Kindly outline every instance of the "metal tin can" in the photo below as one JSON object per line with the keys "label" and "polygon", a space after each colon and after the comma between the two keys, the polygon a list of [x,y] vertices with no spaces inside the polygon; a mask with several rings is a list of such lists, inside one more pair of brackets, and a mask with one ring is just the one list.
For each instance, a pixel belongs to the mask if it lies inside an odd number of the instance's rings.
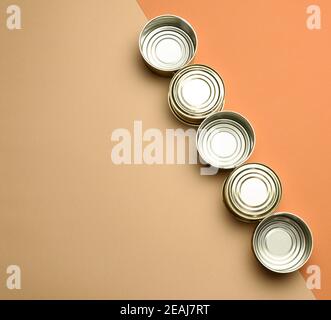
{"label": "metal tin can", "polygon": [[187,66],[177,72],[172,79],[170,83],[168,97],[168,102],[171,110],[176,117],[185,124],[197,126],[209,115],[215,112],[219,111],[223,108],[225,92],[224,84],[222,79],[218,73],[210,67],[203,65],[196,64]]}
{"label": "metal tin can", "polygon": [[146,64],[154,71],[165,76],[171,76],[176,71],[182,68],[191,62],[196,54],[197,46],[197,36],[192,26],[187,21],[180,17],[173,15],[161,15],[149,21],[144,27],[140,34],[139,41],[139,46],[140,52]]}
{"label": "metal tin can", "polygon": [[311,255],[313,247],[313,239],[312,234],[307,224],[299,217],[291,213],[282,212],[268,216],[258,224],[253,235],[252,246],[256,257],[263,266],[272,271],[278,273],[288,273],[293,272],[301,268],[307,261]]}
{"label": "metal tin can", "polygon": [[196,141],[198,151],[202,159],[207,163],[214,167],[222,169],[232,169],[238,167],[248,159],[252,153],[255,145],[255,134],[253,128],[247,119],[238,113],[230,111],[221,111],[212,114],[205,119],[200,125],[197,132]]}
{"label": "metal tin can", "polygon": [[261,220],[271,213],[278,205],[281,199],[282,189],[280,179],[272,169],[262,164],[254,163],[248,163],[240,166],[231,173],[226,180],[223,187],[223,201],[236,218],[245,222],[253,222]]}

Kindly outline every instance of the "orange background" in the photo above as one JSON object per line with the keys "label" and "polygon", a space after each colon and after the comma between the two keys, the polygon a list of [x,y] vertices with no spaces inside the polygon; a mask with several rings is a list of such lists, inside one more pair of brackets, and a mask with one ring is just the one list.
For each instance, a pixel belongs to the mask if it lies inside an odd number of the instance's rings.
{"label": "orange background", "polygon": [[[223,76],[227,87],[226,108],[242,112],[253,122],[257,135],[257,147],[250,161],[261,161],[273,167],[280,175],[284,183],[284,197],[280,209],[296,212],[307,219],[313,230],[316,242],[314,255],[308,264],[316,263],[322,267],[322,289],[315,292],[317,298],[330,298],[328,249],[329,210],[327,190],[330,173],[324,169],[330,162],[329,121],[330,69],[329,63],[330,5],[320,1],[322,12],[322,31],[309,31],[306,27],[306,1],[182,1],[144,1],[139,3],[134,0],[16,0],[22,11],[22,30],[9,31],[6,27],[6,7],[12,4],[12,0],[0,0],[0,7],[0,271],[0,299],[294,299],[314,299],[300,272],[280,276],[267,271],[257,262],[251,250],[251,241],[254,225],[240,223],[231,216],[221,200],[221,188],[227,173],[223,172],[214,176],[201,176],[196,165],[115,165],[110,158],[115,142],[110,139],[116,128],[125,128],[132,133],[134,120],[142,120],[144,131],[150,128],[184,128],[171,114],[167,101],[169,79],[156,76],[143,64],[138,48],[138,35],[149,17],[162,13],[171,12],[187,18],[198,31],[199,45],[197,61],[214,66]],[[19,265],[22,272],[22,290],[8,290],[6,267],[13,264]]]}
{"label": "orange background", "polygon": [[[313,291],[316,297],[322,299],[331,297],[331,265],[329,245],[331,241],[331,206],[329,192],[331,174],[328,167],[331,162],[330,108],[331,94],[331,68],[330,63],[331,51],[330,40],[331,2],[327,0],[321,1],[289,0],[249,0],[206,0],[202,1],[182,0],[173,1],[153,0],[139,0],[139,4],[148,18],[167,13],[179,15],[187,19],[196,29],[199,41],[198,54],[195,62],[208,64],[216,68],[224,78],[227,91],[225,109],[233,109],[246,115],[254,125],[257,137],[257,146],[250,161],[264,162],[273,167],[281,176],[284,194],[279,210],[293,211],[303,217],[310,225],[314,235],[315,247],[312,257],[307,265],[316,264],[320,266],[322,278],[321,283],[322,289]],[[321,30],[308,30],[306,26],[307,15],[306,8],[313,3],[321,7],[322,25]],[[304,268],[302,274],[306,276]]]}

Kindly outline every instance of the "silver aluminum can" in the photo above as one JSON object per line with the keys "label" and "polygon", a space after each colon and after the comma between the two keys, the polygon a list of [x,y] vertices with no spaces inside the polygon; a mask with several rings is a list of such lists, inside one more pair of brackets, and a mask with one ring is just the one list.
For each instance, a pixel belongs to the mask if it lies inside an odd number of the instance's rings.
{"label": "silver aluminum can", "polygon": [[245,222],[253,222],[261,220],[274,211],[281,199],[282,193],[282,188],[280,180],[276,173],[270,168],[265,165],[256,163],[248,163],[240,166],[231,173],[226,180],[223,187],[223,201],[236,218]]}
{"label": "silver aluminum can", "polygon": [[310,257],[313,249],[313,240],[312,233],[307,224],[299,217],[291,213],[282,212],[280,213],[276,213],[267,217],[258,224],[253,235],[252,246],[256,257],[263,266],[272,271],[278,273],[288,273],[293,272],[301,268],[307,261]]}
{"label": "silver aluminum can", "polygon": [[238,113],[231,111],[221,111],[212,114],[205,119],[200,125],[197,132],[196,141],[198,151],[202,159],[208,164],[214,167],[222,169],[232,169],[237,167],[244,163],[251,155],[255,146],[255,135],[254,130],[248,120]]}
{"label": "silver aluminum can", "polygon": [[209,115],[215,112],[219,111],[223,108],[225,92],[224,83],[219,74],[211,68],[205,65],[196,64],[187,66],[177,72],[172,79],[170,83],[168,97],[168,102],[171,110],[176,117],[185,124],[197,126]]}
{"label": "silver aluminum can", "polygon": [[197,36],[192,26],[187,21],[180,17],[173,15],[161,15],[149,21],[144,27],[140,34],[139,41],[139,46],[140,52],[147,66],[157,73],[164,76],[172,76],[174,72],[184,67],[192,61],[196,53],[198,40],[197,41]]}

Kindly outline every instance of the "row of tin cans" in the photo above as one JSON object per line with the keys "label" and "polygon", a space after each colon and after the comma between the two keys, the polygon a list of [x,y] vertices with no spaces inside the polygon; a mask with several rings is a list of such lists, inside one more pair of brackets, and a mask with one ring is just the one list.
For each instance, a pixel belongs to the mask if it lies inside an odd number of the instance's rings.
{"label": "row of tin cans", "polygon": [[225,88],[223,79],[213,68],[200,64],[190,64],[193,60],[197,50],[198,41],[196,33],[193,28],[186,20],[174,15],[163,15],[150,20],[142,30],[139,39],[139,46],[141,54],[147,66],[157,73],[164,76],[173,76],[170,82],[168,97],[168,101],[170,109],[177,119],[186,124],[198,127],[196,139],[197,150],[204,161],[214,167],[222,169],[232,169],[223,186],[222,194],[224,203],[237,219],[244,222],[259,222],[253,234],[252,243],[253,250],[258,261],[269,270],[280,273],[288,273],[299,269],[310,257],[313,246],[312,234],[307,224],[299,217],[291,213],[274,213],[282,197],[282,188],[280,179],[274,171],[266,165],[257,163],[245,163],[253,152],[256,139],[253,127],[245,117],[235,111],[223,111],[225,96]]}

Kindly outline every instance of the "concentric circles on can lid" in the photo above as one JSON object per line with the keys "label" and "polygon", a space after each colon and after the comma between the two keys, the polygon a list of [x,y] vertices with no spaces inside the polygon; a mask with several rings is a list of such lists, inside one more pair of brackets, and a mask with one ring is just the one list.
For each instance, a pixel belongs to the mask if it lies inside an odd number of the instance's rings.
{"label": "concentric circles on can lid", "polygon": [[223,199],[226,205],[238,219],[248,222],[262,220],[275,209],[281,200],[282,190],[280,179],[272,169],[262,164],[254,163],[244,164],[233,171],[226,180],[223,187]]}
{"label": "concentric circles on can lid", "polygon": [[195,55],[197,48],[197,36],[192,26],[187,21],[180,17],[173,15],[161,15],[149,21],[144,27],[140,34],[139,41],[139,49],[144,60],[151,69],[163,75],[169,76],[191,62]]}
{"label": "concentric circles on can lid", "polygon": [[198,125],[209,115],[222,109],[224,101],[225,90],[223,81],[217,72],[208,66],[196,64],[187,66],[182,69],[175,74],[170,83],[168,98],[169,105],[171,110],[178,119],[186,124],[193,125]]}
{"label": "concentric circles on can lid", "polygon": [[299,217],[291,213],[282,212],[271,215],[262,220],[255,230],[252,243],[254,253],[261,264],[271,271],[279,273],[288,273],[293,272],[301,268],[307,261],[312,253],[313,245],[313,241],[312,234],[307,224]]}
{"label": "concentric circles on can lid", "polygon": [[237,167],[246,161],[252,153],[255,145],[255,134],[252,126],[243,116],[238,113],[230,111],[221,111],[209,115],[200,125],[198,129],[196,138],[197,148],[202,159],[207,163],[214,167],[222,169],[232,169]]}

